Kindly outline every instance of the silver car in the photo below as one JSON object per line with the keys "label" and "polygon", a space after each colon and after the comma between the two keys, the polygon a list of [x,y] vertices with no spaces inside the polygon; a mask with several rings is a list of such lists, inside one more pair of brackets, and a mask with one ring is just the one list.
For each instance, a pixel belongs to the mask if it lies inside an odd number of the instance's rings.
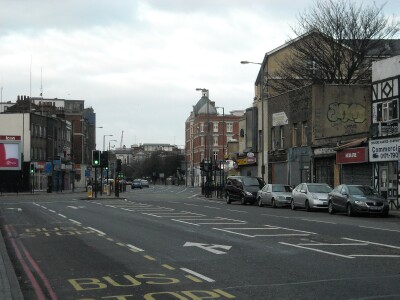
{"label": "silver car", "polygon": [[294,189],[292,193],[291,208],[294,210],[299,207],[304,208],[309,211],[313,209],[328,209],[328,194],[332,191],[332,187],[325,183],[301,183]]}
{"label": "silver car", "polygon": [[266,184],[262,189],[258,191],[257,198],[257,204],[261,207],[265,205],[270,205],[275,208],[277,207],[290,206],[291,202],[292,191],[292,187],[288,185],[280,184]]}

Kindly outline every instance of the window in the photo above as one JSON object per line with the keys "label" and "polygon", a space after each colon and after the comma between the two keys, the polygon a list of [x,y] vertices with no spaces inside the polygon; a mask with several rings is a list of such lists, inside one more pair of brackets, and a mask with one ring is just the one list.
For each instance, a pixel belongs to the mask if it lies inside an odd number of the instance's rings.
{"label": "window", "polygon": [[200,132],[204,132],[204,123],[200,123]]}
{"label": "window", "polygon": [[233,132],[233,123],[231,122],[227,122],[226,124],[226,128],[227,132]]}
{"label": "window", "polygon": [[396,98],[396,100],[380,103],[378,103],[376,107],[377,111],[377,121],[380,122],[394,121],[398,119],[398,101]]}
{"label": "window", "polygon": [[204,146],[204,136],[201,136],[201,146]]}
{"label": "window", "polygon": [[297,146],[297,123],[294,123],[292,129],[292,146],[295,147]]}
{"label": "window", "polygon": [[284,149],[284,126],[280,126],[280,149]]}
{"label": "window", "polygon": [[214,161],[218,161],[218,151],[213,151],[213,155]]}
{"label": "window", "polygon": [[307,145],[308,141],[307,140],[307,122],[303,122],[302,125],[302,145],[305,145],[303,146]]}
{"label": "window", "polygon": [[218,146],[218,136],[213,136],[213,144],[214,146]]}
{"label": "window", "polygon": [[213,130],[214,132],[218,132],[218,127],[219,123],[217,122],[213,122]]}

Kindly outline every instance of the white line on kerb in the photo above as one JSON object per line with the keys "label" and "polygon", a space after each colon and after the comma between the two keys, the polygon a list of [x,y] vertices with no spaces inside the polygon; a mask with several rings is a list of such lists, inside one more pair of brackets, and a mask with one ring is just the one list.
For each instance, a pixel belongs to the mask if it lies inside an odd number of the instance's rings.
{"label": "white line on kerb", "polygon": [[200,274],[196,272],[186,268],[180,268],[181,270],[193,275],[206,281],[212,283],[210,282],[214,282],[216,281],[210,278]]}
{"label": "white line on kerb", "polygon": [[107,235],[105,233],[94,228],[90,227],[86,227],[86,228],[94,231],[102,235]]}

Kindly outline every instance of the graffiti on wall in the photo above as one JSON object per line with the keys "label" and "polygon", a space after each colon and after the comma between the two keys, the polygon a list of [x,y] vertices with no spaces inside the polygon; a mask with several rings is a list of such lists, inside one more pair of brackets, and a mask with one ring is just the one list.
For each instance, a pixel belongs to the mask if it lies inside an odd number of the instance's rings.
{"label": "graffiti on wall", "polygon": [[328,110],[327,114],[327,118],[331,123],[331,127],[336,128],[336,130],[341,130],[338,128],[342,128],[343,134],[354,134],[359,131],[358,124],[366,122],[366,110],[364,106],[359,104],[353,103],[352,104],[335,102],[330,104]]}
{"label": "graffiti on wall", "polygon": [[350,121],[357,123],[361,123],[365,122],[366,118],[366,110],[364,106],[356,103],[351,104],[343,103],[339,103],[335,102],[330,104],[327,115],[329,122],[339,122],[346,123]]}

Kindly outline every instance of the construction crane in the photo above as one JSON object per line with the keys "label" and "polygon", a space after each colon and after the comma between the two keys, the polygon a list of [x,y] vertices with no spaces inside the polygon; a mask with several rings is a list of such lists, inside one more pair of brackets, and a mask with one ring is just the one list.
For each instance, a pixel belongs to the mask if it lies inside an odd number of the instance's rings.
{"label": "construction crane", "polygon": [[120,149],[122,149],[123,145],[123,138],[124,132],[122,129],[120,144]]}

